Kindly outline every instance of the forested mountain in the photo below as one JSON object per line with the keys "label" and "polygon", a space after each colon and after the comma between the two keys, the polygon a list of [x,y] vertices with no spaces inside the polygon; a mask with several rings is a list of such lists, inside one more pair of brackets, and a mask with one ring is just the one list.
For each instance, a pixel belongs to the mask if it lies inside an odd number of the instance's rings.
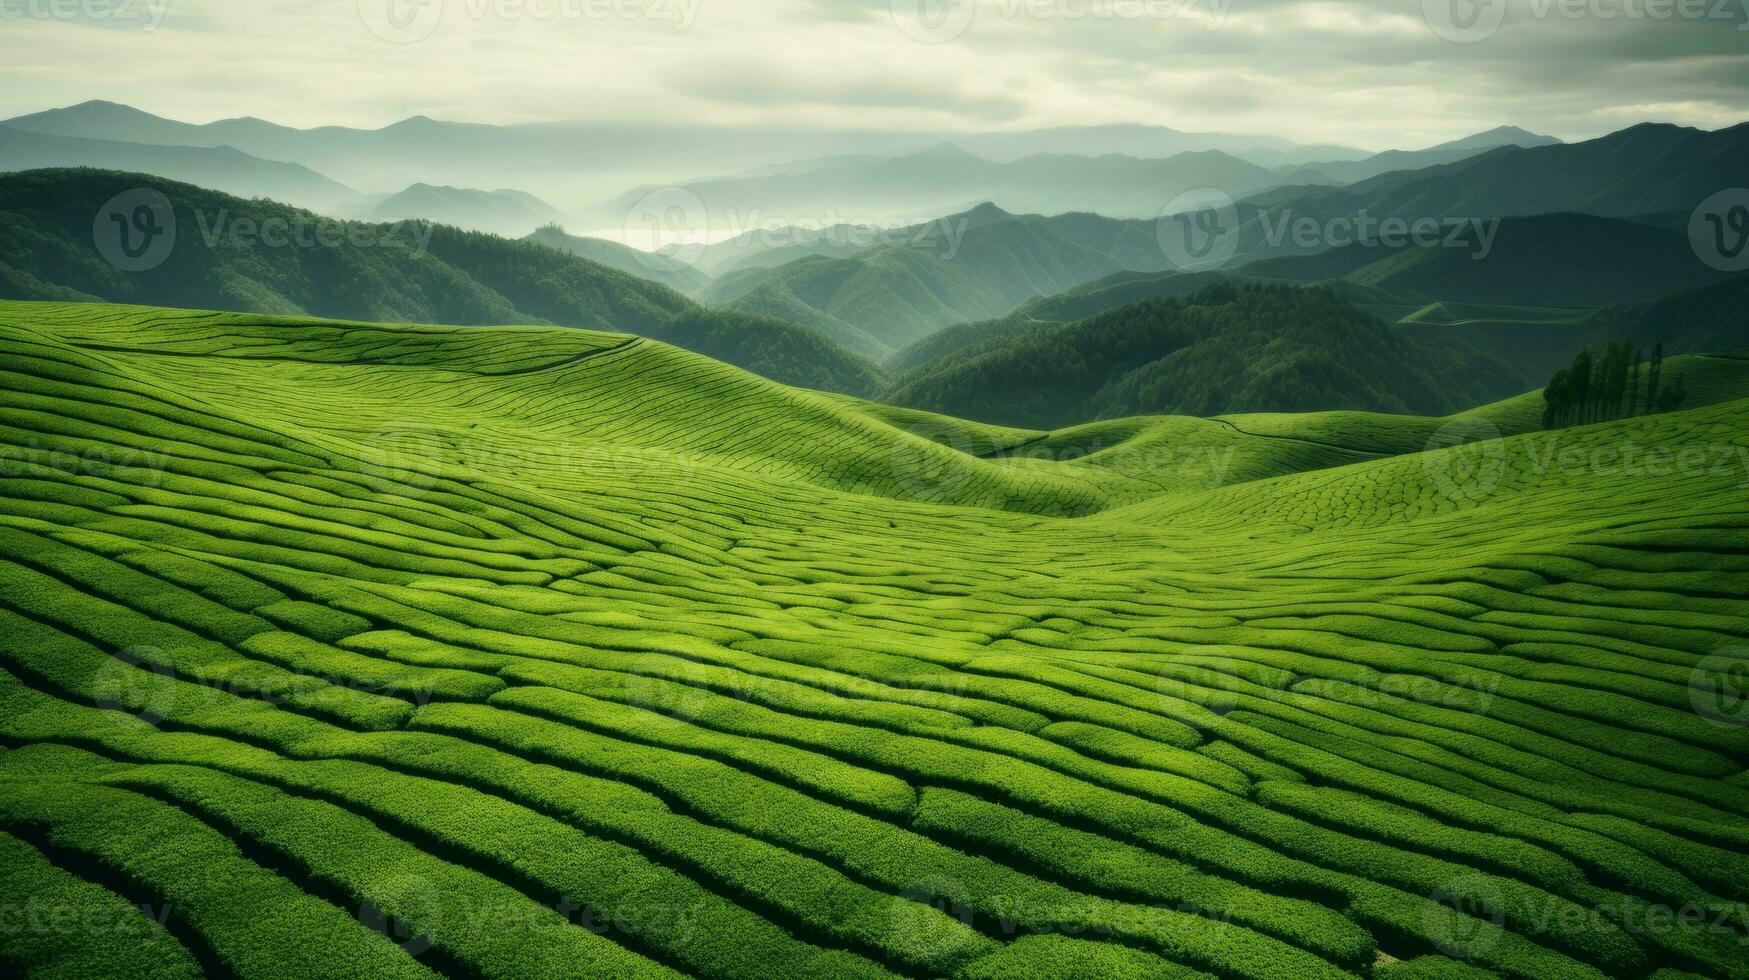
{"label": "forested mountain", "polygon": [[1738,276],[1718,284],[1645,302],[1622,305],[1599,310],[1584,322],[1590,336],[1595,341],[1621,338],[1645,349],[1661,345],[1666,354],[1742,351],[1749,350],[1749,276]]}
{"label": "forested mountain", "polygon": [[1151,273],[1122,272],[1055,295],[1041,297],[1024,304],[1003,318],[953,325],[910,344],[890,356],[882,365],[892,374],[902,374],[995,337],[1023,332],[1039,325],[1072,322],[1111,309],[1162,296],[1185,295],[1226,279],[1221,273],[1184,273],[1170,271]]}
{"label": "forested mountain", "polygon": [[1236,412],[1281,412],[1340,409],[1444,415],[1534,386],[1517,371],[1478,351],[1426,345],[1394,331],[1323,289],[1222,283],[1183,297],[1166,297],[1119,308],[1069,325],[1041,325],[996,336],[895,378],[887,397],[895,403],[1000,424],[1050,429],[1095,419],[1152,414],[1213,415]]}
{"label": "forested mountain", "polygon": [[525,192],[510,190],[491,191],[416,183],[402,191],[374,201],[353,215],[367,221],[392,221],[420,219],[473,231],[481,231],[512,237],[525,237],[542,225],[560,219],[562,213],[550,204]]}
{"label": "forested mountain", "polygon": [[878,359],[947,325],[999,316],[1011,307],[1000,290],[928,249],[893,246],[850,259],[809,258],[754,274],[726,278],[702,295],[707,302],[727,299],[726,309],[787,319],[815,327],[852,350]]}
{"label": "forested mountain", "polygon": [[[857,251],[849,258],[812,257],[767,269],[754,264],[724,275],[701,295],[702,302],[816,326],[852,349],[880,359],[949,325],[1006,316],[1020,304],[1129,269],[1161,270],[1167,264],[1152,221],[1112,219],[1090,214],[1014,215],[988,203],[969,211],[884,235],[884,241],[906,243]],[[840,237],[816,241],[854,241]]]}
{"label": "forested mountain", "polygon": [[[172,307],[281,314],[310,314],[343,319],[466,325],[551,324],[644,334],[688,347],[787,383],[863,394],[872,383],[874,368],[803,326],[714,314],[706,324],[697,305],[665,286],[535,243],[418,222],[385,225],[338,221],[268,201],[250,201],[145,175],[87,170],[46,170],[0,176],[0,298],[36,300],[98,300]],[[93,236],[93,218],[117,194],[140,189],[164,195],[175,215],[160,265],[141,271],[125,271],[105,258]]]}
{"label": "forested mountain", "polygon": [[1594,310],[1549,311],[1526,308],[1476,308],[1439,304],[1399,326],[1425,344],[1451,344],[1487,350],[1534,378],[1546,378],[1583,348],[1621,339],[1646,350],[1660,346],[1670,355],[1749,351],[1749,276],[1739,276],[1712,285],[1643,302],[1616,305]]}
{"label": "forested mountain", "polygon": [[1631,221],[1570,213],[1503,219],[1459,228],[1430,245],[1358,243],[1315,255],[1265,260],[1239,267],[1235,274],[1248,278],[1307,283],[1339,278],[1351,287],[1345,294],[1367,303],[1419,306],[1434,302],[1539,306],[1588,307],[1648,299],[1717,282],[1727,276],[1700,261],[1683,234]]}
{"label": "forested mountain", "polygon": [[641,251],[611,240],[570,235],[558,224],[548,224],[528,235],[526,240],[547,246],[629,274],[659,282],[687,295],[694,297],[711,283],[711,277],[682,261],[664,254]]}
{"label": "forested mountain", "polygon": [[885,245],[905,243],[900,236],[884,234],[882,229],[867,225],[838,224],[829,227],[769,226],[743,232],[713,243],[666,246],[657,252],[684,261],[711,276],[721,278],[739,271],[770,268],[808,257],[848,258]]}
{"label": "forested mountain", "polygon": [[[134,174],[97,171],[48,170],[0,177],[1,261],[44,282],[116,302],[405,322],[492,324],[550,322],[604,329],[643,330],[687,308],[687,300],[666,287],[535,245],[425,223],[347,224],[269,201],[244,200],[196,187]],[[93,219],[114,195],[141,188],[163,194],[175,207],[173,242],[160,266],[127,273],[106,262],[93,240]]]}
{"label": "forested mountain", "polygon": [[796,386],[851,395],[873,395],[885,381],[874,363],[842,347],[821,332],[783,320],[730,310],[707,310],[695,307],[651,330],[646,335],[753,371],[775,381]]}

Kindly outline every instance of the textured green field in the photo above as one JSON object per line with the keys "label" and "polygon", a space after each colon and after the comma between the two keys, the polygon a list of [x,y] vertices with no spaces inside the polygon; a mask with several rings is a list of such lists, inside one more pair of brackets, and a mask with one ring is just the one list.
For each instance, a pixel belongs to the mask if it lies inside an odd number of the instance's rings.
{"label": "textured green field", "polygon": [[814,977],[1679,978],[1749,976],[1749,383],[1749,361],[1711,357],[1689,411],[1558,433],[1532,432],[1524,403],[1442,421],[1345,414],[1118,421],[1052,434],[1000,429],[785,388],[649,340],[563,329],[388,327],[117,307],[0,303],[0,968],[42,977]]}

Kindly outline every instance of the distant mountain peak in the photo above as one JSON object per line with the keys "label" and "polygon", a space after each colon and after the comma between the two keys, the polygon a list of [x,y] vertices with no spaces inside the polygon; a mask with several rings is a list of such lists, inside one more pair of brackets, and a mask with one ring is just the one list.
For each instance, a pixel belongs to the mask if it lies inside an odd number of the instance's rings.
{"label": "distant mountain peak", "polygon": [[913,155],[910,159],[927,160],[964,160],[984,162],[984,158],[978,156],[968,151],[951,141],[943,141]]}
{"label": "distant mountain peak", "polygon": [[1554,137],[1534,133],[1515,126],[1504,125],[1439,145],[1432,149],[1483,149],[1504,146],[1512,146],[1528,148],[1560,144],[1564,141]]}
{"label": "distant mountain peak", "polygon": [[390,132],[414,129],[427,129],[441,125],[438,121],[428,116],[420,114],[408,117],[383,128],[382,132]]}
{"label": "distant mountain peak", "polygon": [[986,201],[959,216],[981,223],[1009,218],[1013,215],[994,203]]}

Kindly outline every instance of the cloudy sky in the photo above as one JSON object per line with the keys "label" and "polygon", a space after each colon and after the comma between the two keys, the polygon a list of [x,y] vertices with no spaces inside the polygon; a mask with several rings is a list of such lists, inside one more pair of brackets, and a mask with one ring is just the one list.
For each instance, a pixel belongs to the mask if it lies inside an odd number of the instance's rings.
{"label": "cloudy sky", "polygon": [[1425,145],[1506,123],[1575,140],[1651,119],[1715,128],[1749,119],[1749,0],[1028,0],[0,0],[0,117],[103,98],[193,122],[248,114],[291,125],[381,126],[413,114],[480,122],[623,119],[889,130],[986,131],[1107,122],[1153,123],[1184,129],[1275,134],[1306,143],[1340,143],[1373,149]]}

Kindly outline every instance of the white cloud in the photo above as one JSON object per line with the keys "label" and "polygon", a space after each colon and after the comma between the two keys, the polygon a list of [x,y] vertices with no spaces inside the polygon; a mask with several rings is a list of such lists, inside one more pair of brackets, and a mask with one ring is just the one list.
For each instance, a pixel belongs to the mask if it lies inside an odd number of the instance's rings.
{"label": "white cloud", "polygon": [[1749,34],[1730,22],[1534,17],[1529,0],[1517,0],[1499,33],[1471,44],[1452,43],[1427,28],[1421,0],[980,0],[962,34],[940,44],[919,44],[896,25],[887,0],[173,0],[156,31],[92,12],[164,0],[0,0],[0,116],[103,97],[195,122],[247,113],[294,125],[384,125],[412,113],[493,123],[585,118],[846,128],[971,130],[1107,122],[1148,122],[1184,128],[1273,133],[1308,142],[1339,142],[1376,147],[1426,144],[1506,122],[1570,137],[1586,137],[1649,116],[1711,126],[1733,123],[1749,112]]}

